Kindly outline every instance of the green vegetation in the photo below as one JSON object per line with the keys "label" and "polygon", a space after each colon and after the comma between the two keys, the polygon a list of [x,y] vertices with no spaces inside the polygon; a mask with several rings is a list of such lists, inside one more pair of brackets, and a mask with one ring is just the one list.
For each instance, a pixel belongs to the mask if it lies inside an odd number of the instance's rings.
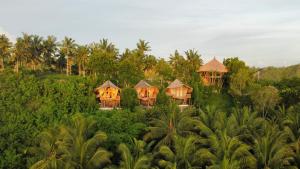
{"label": "green vegetation", "polygon": [[[188,50],[182,55],[177,51],[170,56],[170,61],[159,59],[150,54],[150,44],[140,39],[135,49],[126,49],[121,55],[115,45],[105,40],[88,45],[78,45],[72,38],[65,38],[61,44],[52,36],[45,38],[35,35],[24,34],[15,44],[10,43],[3,34],[0,38],[1,71],[0,77],[0,168],[6,169],[25,168],[58,169],[62,168],[87,169],[105,168],[110,169],[122,168],[127,169],[179,169],[206,168],[229,169],[249,168],[266,169],[300,168],[300,78],[270,79],[257,79],[256,71],[237,58],[228,58],[223,61],[230,71],[226,76],[223,88],[203,86],[196,71],[202,63],[201,55],[197,51]],[[121,88],[121,102],[122,108],[109,111],[101,110],[95,96],[94,89],[107,80],[111,80]],[[192,106],[181,110],[164,92],[167,84],[177,78],[193,87]],[[160,88],[156,105],[150,109],[139,106],[136,91],[132,88],[140,79],[146,79]],[[66,66],[71,64],[71,70],[67,73]]]}
{"label": "green vegetation", "polygon": [[278,81],[279,81],[286,78],[292,78],[294,77],[299,78],[300,76],[300,64],[298,64],[294,65],[285,67],[269,67],[261,69],[260,72],[259,78],[263,80]]}

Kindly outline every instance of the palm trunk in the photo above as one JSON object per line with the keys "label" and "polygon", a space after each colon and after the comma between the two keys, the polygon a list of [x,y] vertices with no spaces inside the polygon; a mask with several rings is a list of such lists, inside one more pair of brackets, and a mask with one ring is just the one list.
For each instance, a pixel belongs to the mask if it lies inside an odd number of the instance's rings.
{"label": "palm trunk", "polygon": [[86,74],[84,66],[83,66],[82,70],[83,68],[82,72],[83,71],[82,73],[84,78]]}
{"label": "palm trunk", "polygon": [[4,71],[4,58],[1,58],[0,61],[0,72]]}
{"label": "palm trunk", "polygon": [[72,67],[71,68],[72,64],[71,66],[72,62],[71,58],[68,57],[67,60],[67,70],[66,71],[67,75],[71,75]]}
{"label": "palm trunk", "polygon": [[14,69],[14,70],[17,74],[19,71],[19,61],[17,59]]}

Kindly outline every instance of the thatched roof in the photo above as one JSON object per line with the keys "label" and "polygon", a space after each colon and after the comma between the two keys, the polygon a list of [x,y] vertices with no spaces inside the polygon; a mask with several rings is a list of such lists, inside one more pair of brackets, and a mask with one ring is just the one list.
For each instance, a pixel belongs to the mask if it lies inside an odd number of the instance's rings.
{"label": "thatched roof", "polygon": [[224,73],[228,72],[227,68],[215,58],[214,59],[205,64],[199,68],[198,72],[220,72]]}
{"label": "thatched roof", "polygon": [[143,80],[142,80],[137,83],[139,84],[136,84],[134,88],[148,88],[153,86],[149,84],[145,81]]}
{"label": "thatched roof", "polygon": [[188,88],[193,89],[191,87],[181,82],[181,81],[177,79],[175,80],[171,83],[170,84],[167,88],[171,89],[172,88],[178,88],[184,86]]}
{"label": "thatched roof", "polygon": [[110,87],[120,89],[120,88],[115,85],[110,81],[109,80],[107,81],[99,87],[97,89],[105,88]]}

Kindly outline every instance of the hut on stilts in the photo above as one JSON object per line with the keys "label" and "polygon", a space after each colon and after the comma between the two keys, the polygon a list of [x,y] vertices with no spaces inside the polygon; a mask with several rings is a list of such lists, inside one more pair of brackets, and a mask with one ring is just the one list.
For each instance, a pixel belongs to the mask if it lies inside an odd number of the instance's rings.
{"label": "hut on stilts", "polygon": [[159,89],[158,88],[147,83],[146,81],[142,80],[137,84],[134,86],[136,87],[134,87],[137,93],[139,101],[140,104],[144,106],[153,106],[155,104],[157,95],[159,91]]}
{"label": "hut on stilts", "polygon": [[193,88],[183,83],[177,79],[171,83],[170,84],[166,89],[166,94],[172,98],[174,100],[180,105],[187,105],[191,103],[191,96],[193,89]]}
{"label": "hut on stilts", "polygon": [[110,81],[107,81],[99,87],[95,89],[95,92],[100,102],[100,108],[112,108],[119,107],[120,105],[120,88],[115,85]]}
{"label": "hut on stilts", "polygon": [[223,83],[223,75],[228,72],[227,68],[215,58],[212,60],[200,67],[198,71],[200,74],[203,84],[207,86],[213,86],[222,87]]}

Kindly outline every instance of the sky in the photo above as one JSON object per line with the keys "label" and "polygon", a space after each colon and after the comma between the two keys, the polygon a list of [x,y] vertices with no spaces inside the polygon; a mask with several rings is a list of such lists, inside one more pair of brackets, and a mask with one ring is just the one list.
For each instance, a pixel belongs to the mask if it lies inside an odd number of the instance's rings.
{"label": "sky", "polygon": [[300,0],[294,0],[0,0],[0,34],[4,33],[13,40],[24,32],[43,36],[54,35],[60,40],[67,36],[71,37],[81,44],[87,44],[98,41],[103,38],[107,38],[117,46],[121,53],[126,48],[132,49],[136,47],[136,43],[141,39],[148,41],[151,47],[151,54],[161,58],[168,58],[177,48],[182,54],[189,49],[195,49],[202,55],[202,59],[206,62],[215,57],[221,61],[225,58],[232,57],[238,57],[251,66],[261,67],[266,66],[286,66],[300,63]]}

